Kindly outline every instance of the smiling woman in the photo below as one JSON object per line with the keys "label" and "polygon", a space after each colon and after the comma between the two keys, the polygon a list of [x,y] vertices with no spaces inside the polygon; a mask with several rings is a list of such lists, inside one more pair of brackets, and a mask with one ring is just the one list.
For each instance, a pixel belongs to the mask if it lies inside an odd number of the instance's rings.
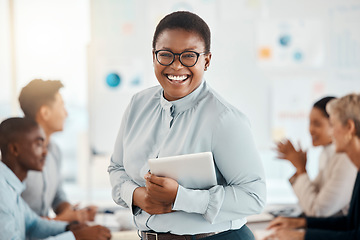
{"label": "smiling woman", "polygon": [[157,38],[155,48],[153,52],[154,70],[157,78],[164,91],[164,96],[167,100],[172,101],[177,100],[189,94],[199,87],[202,81],[205,69],[210,65],[211,53],[204,54],[204,44],[201,37],[198,33],[182,29],[166,29]]}
{"label": "smiling woman", "polygon": [[[337,153],[346,153],[357,170],[357,175],[351,199],[349,211],[346,216],[322,218],[309,217],[303,218],[289,218],[279,217],[273,220],[269,225],[268,229],[274,229],[274,233],[266,239],[291,240],[317,240],[321,239],[332,240],[337,240],[341,239],[354,240],[360,239],[360,219],[359,215],[360,201],[360,122],[360,94],[350,94],[341,98],[330,101],[326,109],[330,116],[330,120],[333,130],[332,136],[335,144]],[[307,228],[304,230],[298,231],[299,228]]]}
{"label": "smiling woman", "polygon": [[[336,215],[346,215],[349,207],[352,191],[356,176],[356,169],[351,162],[345,153],[336,153],[335,146],[332,142],[331,132],[332,132],[329,120],[329,116],[326,110],[326,104],[335,97],[325,97],[315,102],[311,110],[309,118],[310,122],[309,131],[311,135],[313,146],[322,146],[322,152],[319,159],[319,172],[315,179],[311,180],[306,170],[307,154],[302,149],[296,150],[293,145],[289,140],[277,144],[278,157],[287,160],[292,163],[296,170],[295,174],[289,180],[296,195],[302,210],[308,216],[315,216],[320,217]],[[340,199],[338,196],[342,196]]]}
{"label": "smiling woman", "polygon": [[[190,12],[175,12],[163,18],[157,26],[153,39],[153,64],[156,77],[161,86],[152,87],[134,95],[131,102],[124,115],[109,168],[110,177],[113,190],[113,199],[117,204],[131,208],[137,228],[140,230],[143,239],[237,239],[254,239],[250,230],[245,226],[246,216],[259,213],[265,204],[265,183],[263,169],[259,155],[255,146],[247,117],[219,96],[204,80],[204,73],[209,66],[211,58],[210,45],[210,29],[200,17]],[[149,167],[147,159],[195,153],[212,152],[217,176],[217,184],[209,189],[192,189],[182,186],[173,179],[148,173]]]}

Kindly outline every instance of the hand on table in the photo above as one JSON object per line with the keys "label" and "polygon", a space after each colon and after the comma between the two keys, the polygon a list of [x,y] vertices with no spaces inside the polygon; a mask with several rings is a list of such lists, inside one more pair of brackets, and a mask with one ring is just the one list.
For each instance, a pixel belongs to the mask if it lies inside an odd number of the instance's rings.
{"label": "hand on table", "polygon": [[93,221],[95,220],[95,216],[97,212],[98,208],[99,207],[92,205],[90,205],[86,207],[85,208],[87,212],[87,217],[88,215],[87,221]]}
{"label": "hand on table", "polygon": [[294,229],[301,228],[306,226],[306,220],[303,218],[294,218],[282,217],[280,216],[271,221],[268,226],[267,229],[274,229],[275,231],[281,229]]}
{"label": "hand on table", "polygon": [[94,226],[90,226],[83,227],[79,229],[71,230],[72,231],[74,235],[76,240],[107,240],[111,238],[111,233],[109,229],[105,227],[98,225]]}
{"label": "hand on table", "polygon": [[65,208],[53,219],[55,220],[66,221],[68,222],[77,221],[80,223],[85,223],[89,218],[89,213],[87,209],[76,209],[71,206]]}
{"label": "hand on table", "polygon": [[285,229],[279,229],[265,239],[268,240],[304,240],[305,236],[305,231],[301,230]]}
{"label": "hand on table", "polygon": [[55,220],[65,221],[69,222],[76,221],[80,223],[84,223],[88,221],[94,221],[97,210],[97,207],[92,205],[89,206],[81,209],[78,208],[78,204],[73,206],[69,204],[65,205],[67,206],[62,207],[61,212],[60,211],[54,219]]}

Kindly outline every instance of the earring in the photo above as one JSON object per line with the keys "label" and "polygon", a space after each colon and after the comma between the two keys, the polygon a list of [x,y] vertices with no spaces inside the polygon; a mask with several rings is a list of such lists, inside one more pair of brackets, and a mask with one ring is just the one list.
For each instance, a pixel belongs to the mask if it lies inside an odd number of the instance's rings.
{"label": "earring", "polygon": [[209,67],[205,66],[204,71],[207,71],[207,68]]}

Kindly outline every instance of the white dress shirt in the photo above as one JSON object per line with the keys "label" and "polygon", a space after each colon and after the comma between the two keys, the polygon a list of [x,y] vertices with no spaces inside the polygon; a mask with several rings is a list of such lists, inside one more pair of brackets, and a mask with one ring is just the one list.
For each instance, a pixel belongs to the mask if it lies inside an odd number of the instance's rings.
{"label": "white dress shirt", "polygon": [[357,170],[354,164],[350,160],[345,153],[335,153],[335,144],[329,144],[331,145],[325,146],[320,156],[319,165],[319,172],[316,178],[312,181],[306,173],[300,175],[293,181],[292,186],[294,191],[298,198],[300,206],[307,216],[326,217],[337,214],[346,215],[348,210],[355,181],[357,174]]}

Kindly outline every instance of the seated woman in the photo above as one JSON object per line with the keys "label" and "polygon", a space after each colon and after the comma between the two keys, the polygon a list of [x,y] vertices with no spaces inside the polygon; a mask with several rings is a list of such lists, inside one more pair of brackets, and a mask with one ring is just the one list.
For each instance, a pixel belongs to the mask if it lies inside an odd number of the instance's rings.
{"label": "seated woman", "polygon": [[[292,218],[278,217],[271,222],[268,228],[276,231],[269,238],[283,240],[289,239],[294,240],[321,240],[344,239],[349,240],[356,239],[360,239],[360,217],[359,213],[360,205],[360,171],[358,172],[352,195],[349,212],[347,216],[323,218],[316,218],[312,217],[302,218]],[[330,120],[333,130],[332,134],[336,148],[336,152],[345,152],[359,171],[360,167],[360,94],[351,94],[341,98],[331,101],[326,108],[330,116]],[[305,231],[296,229],[306,227]],[[343,197],[339,195],[339,198]]]}
{"label": "seated woman", "polygon": [[319,171],[317,177],[312,181],[309,177],[306,171],[306,153],[301,150],[296,150],[293,145],[289,140],[277,144],[278,158],[289,160],[293,164],[296,169],[296,173],[289,180],[296,195],[299,201],[299,204],[306,216],[326,217],[334,215],[346,215],[347,213],[357,172],[356,168],[351,162],[345,153],[337,153],[331,137],[331,128],[329,120],[329,116],[325,109],[328,102],[335,97],[324,97],[314,104],[309,116],[310,120],[309,132],[311,134],[313,146],[322,146],[323,148],[319,161]]}

